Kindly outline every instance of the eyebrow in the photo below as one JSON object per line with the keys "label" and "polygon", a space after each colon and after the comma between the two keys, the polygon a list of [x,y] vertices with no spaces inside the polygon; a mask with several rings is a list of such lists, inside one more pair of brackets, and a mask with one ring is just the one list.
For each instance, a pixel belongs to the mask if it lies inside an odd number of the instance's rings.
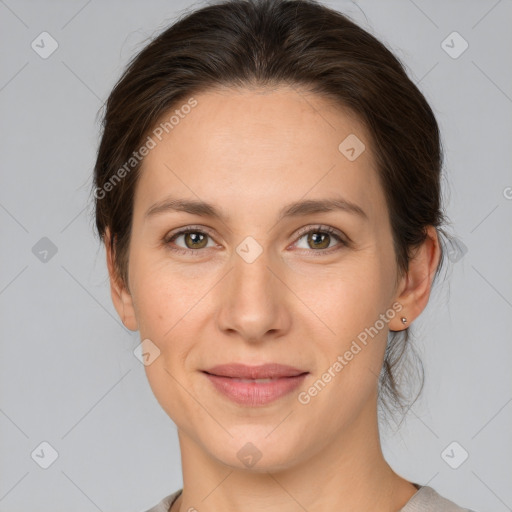
{"label": "eyebrow", "polygon": [[[297,201],[283,207],[280,211],[278,217],[278,221],[291,217],[299,217],[317,213],[321,213],[333,211],[344,211],[359,216],[368,221],[368,216],[360,206],[345,199],[340,197],[332,198],[313,200],[305,200]],[[217,219],[223,222],[227,222],[227,216],[224,214],[212,204],[199,200],[183,199],[169,197],[154,204],[145,212],[145,219],[162,213],[171,211],[180,211],[195,215]]]}

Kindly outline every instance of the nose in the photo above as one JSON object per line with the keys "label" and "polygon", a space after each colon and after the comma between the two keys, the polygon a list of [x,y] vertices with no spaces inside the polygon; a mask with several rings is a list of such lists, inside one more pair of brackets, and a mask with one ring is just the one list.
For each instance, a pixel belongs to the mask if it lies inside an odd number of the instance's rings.
{"label": "nose", "polygon": [[268,252],[264,250],[254,261],[246,260],[238,254],[233,255],[233,267],[224,280],[219,299],[219,310],[217,318],[218,328],[223,332],[233,337],[237,337],[251,343],[256,343],[282,336],[289,330],[291,322],[290,313],[291,309],[290,298],[291,292],[285,284],[282,270],[276,261],[268,257]]}

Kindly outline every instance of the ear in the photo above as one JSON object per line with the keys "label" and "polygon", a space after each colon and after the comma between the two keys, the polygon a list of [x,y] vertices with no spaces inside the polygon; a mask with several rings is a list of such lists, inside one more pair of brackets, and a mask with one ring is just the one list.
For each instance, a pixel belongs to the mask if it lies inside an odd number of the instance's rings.
{"label": "ear", "polygon": [[111,295],[114,306],[123,323],[129,330],[136,331],[138,330],[138,325],[135,314],[135,311],[131,295],[126,286],[123,282],[116,269],[114,264],[112,251],[110,247],[110,231],[107,226],[104,241],[105,244],[107,265],[109,274]]}
{"label": "ear", "polygon": [[[434,226],[428,226],[426,230],[428,235],[422,245],[418,247],[409,263],[409,268],[407,272],[400,281],[395,301],[399,302],[402,306],[401,310],[389,323],[389,327],[391,331],[398,331],[403,330],[410,326],[414,319],[418,317],[427,305],[431,290],[432,283],[441,255],[438,233]],[[402,316],[407,319],[407,323],[404,324],[401,320]]]}

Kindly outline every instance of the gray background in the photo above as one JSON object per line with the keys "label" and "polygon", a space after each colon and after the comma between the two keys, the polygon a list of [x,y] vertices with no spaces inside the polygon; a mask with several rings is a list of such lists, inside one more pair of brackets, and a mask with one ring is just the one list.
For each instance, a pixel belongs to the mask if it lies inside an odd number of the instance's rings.
{"label": "gray background", "polygon": [[[182,485],[176,427],[155,401],[141,365],[132,352],[139,342],[139,332],[132,333],[123,327],[110,300],[104,250],[93,236],[92,209],[88,199],[99,132],[98,111],[129,58],[187,7],[204,3],[157,1],[0,1],[0,53],[1,155],[0,222],[2,235],[0,277],[1,350],[0,379],[0,511],[143,511]],[[399,432],[382,431],[385,455],[395,470],[410,480],[430,485],[447,497],[478,512],[512,510],[511,380],[512,280],[511,266],[512,174],[510,170],[512,130],[511,1],[364,1],[356,3],[335,1],[325,3],[348,14],[393,49],[431,103],[441,127],[445,149],[445,200],[453,231],[468,250],[451,259],[447,277],[437,285],[425,313],[412,325],[426,370],[426,385],[422,399],[413,406]],[[45,30],[59,43],[56,51],[44,60],[30,45]],[[468,459],[455,470],[441,454],[453,440],[469,453]],[[455,30],[470,44],[467,50],[455,59],[441,43]],[[48,442],[59,456],[46,470],[39,466],[52,453],[43,443]],[[56,254],[39,252],[49,245],[46,236],[57,249]],[[453,52],[461,49],[461,40],[447,40]],[[449,452],[452,463],[461,457],[461,447]]]}

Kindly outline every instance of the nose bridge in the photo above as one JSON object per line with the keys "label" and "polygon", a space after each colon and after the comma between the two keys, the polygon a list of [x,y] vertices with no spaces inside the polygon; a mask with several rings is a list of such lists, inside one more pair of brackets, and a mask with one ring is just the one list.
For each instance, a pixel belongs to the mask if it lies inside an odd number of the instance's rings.
{"label": "nose bridge", "polygon": [[223,330],[227,329],[236,330],[240,335],[248,340],[258,340],[264,337],[269,330],[280,330],[283,326],[282,310],[283,290],[283,283],[274,276],[275,269],[271,270],[272,262],[268,251],[261,246],[258,247],[250,240],[240,244],[237,248],[237,253],[233,255],[233,266],[229,276],[224,300],[221,305],[220,326]]}
{"label": "nose bridge", "polygon": [[269,305],[269,299],[276,291],[274,282],[275,278],[269,268],[271,263],[268,250],[261,249],[260,254],[255,254],[256,248],[249,246],[248,252],[243,252],[246,247],[242,243],[237,249],[237,254],[233,257],[232,287],[231,291],[238,304],[252,308],[258,306]]}

